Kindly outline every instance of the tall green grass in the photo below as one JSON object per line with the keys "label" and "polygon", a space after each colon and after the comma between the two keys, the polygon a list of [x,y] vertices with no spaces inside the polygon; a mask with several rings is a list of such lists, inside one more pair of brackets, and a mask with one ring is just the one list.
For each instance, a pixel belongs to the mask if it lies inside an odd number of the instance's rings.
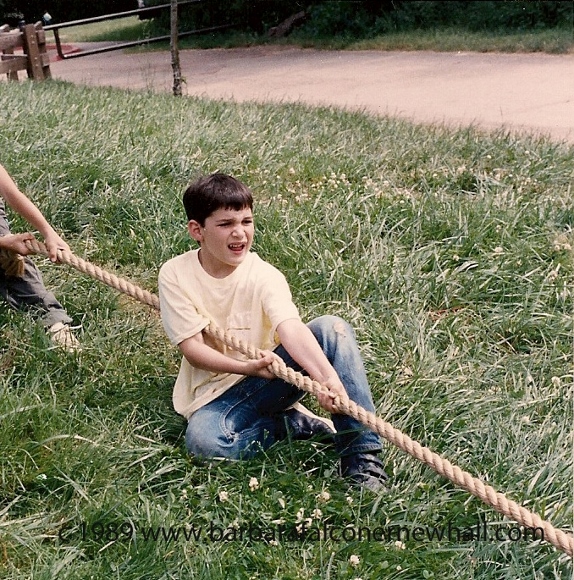
{"label": "tall green grass", "polygon": [[[63,42],[90,42],[113,41],[130,41],[144,39],[150,36],[151,26],[151,20],[139,20],[137,16],[116,19],[62,28],[59,32],[60,37]],[[48,32],[48,39],[49,41],[54,33]]]}
{"label": "tall green grass", "polygon": [[555,54],[571,53],[574,49],[574,28],[562,27],[546,30],[493,32],[487,31],[471,31],[453,28],[440,28],[427,30],[399,31],[379,35],[371,39],[347,41],[341,44],[343,48],[355,50],[424,50],[448,52],[458,51],[523,53],[540,52]]}
{"label": "tall green grass", "polygon": [[[566,145],[509,133],[422,127],[394,119],[292,105],[235,104],[106,89],[85,89],[58,82],[40,83],[5,84],[0,95],[2,162],[79,255],[155,291],[157,271],[164,261],[190,247],[179,197],[187,184],[196,175],[218,170],[234,174],[252,187],[256,198],[256,251],[284,272],[305,319],[327,313],[342,315],[356,328],[379,414],[398,428],[563,529],[572,529],[572,280],[574,150]],[[34,317],[0,306],[0,575],[6,579],[221,578],[565,579],[572,575],[572,561],[545,542],[428,540],[380,541],[251,538],[217,541],[217,532],[197,540],[146,540],[141,533],[148,526],[231,530],[250,524],[269,531],[310,518],[312,525],[353,526],[374,529],[379,526],[468,527],[482,517],[491,533],[512,523],[388,444],[383,457],[391,477],[388,493],[375,496],[353,490],[337,477],[335,453],[313,443],[282,443],[250,462],[201,464],[187,457],[183,440],[184,422],[171,408],[171,391],[180,356],[165,340],[157,314],[72,270],[37,259],[46,280],[82,328],[82,352],[69,356],[51,347]],[[14,215],[13,229],[23,231],[27,226]]]}

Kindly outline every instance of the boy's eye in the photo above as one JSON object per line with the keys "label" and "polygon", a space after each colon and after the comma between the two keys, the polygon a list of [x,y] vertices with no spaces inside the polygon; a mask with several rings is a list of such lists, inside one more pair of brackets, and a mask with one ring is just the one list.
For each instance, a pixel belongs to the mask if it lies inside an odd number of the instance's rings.
{"label": "boy's eye", "polygon": [[[231,227],[235,224],[232,222],[224,222],[217,225],[220,227]],[[253,223],[253,219],[246,219],[241,222],[242,225],[250,225]]]}

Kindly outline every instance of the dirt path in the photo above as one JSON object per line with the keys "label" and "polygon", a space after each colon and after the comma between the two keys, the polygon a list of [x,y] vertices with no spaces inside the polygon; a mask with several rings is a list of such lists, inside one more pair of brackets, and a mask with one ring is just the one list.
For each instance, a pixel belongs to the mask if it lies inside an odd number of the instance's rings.
{"label": "dirt path", "polygon": [[[520,54],[348,51],[320,51],[287,47],[256,47],[241,49],[181,50],[181,64],[186,83],[185,94],[240,101],[300,102],[363,110],[370,113],[403,117],[422,123],[443,123],[456,126],[476,125],[488,129],[503,127],[514,130],[546,135],[574,144],[574,55]],[[103,85],[157,91],[171,91],[171,68],[169,52],[141,52],[127,54],[116,51],[51,63],[53,78],[91,85]]]}

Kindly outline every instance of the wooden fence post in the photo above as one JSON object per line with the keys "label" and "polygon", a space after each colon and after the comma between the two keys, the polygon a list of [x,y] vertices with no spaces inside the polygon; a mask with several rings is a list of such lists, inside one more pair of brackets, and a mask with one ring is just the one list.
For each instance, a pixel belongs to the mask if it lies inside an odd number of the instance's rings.
{"label": "wooden fence post", "polygon": [[[50,77],[49,64],[45,63],[42,55],[46,54],[45,33],[40,25],[37,31],[37,25],[29,24],[24,26],[23,31],[23,40],[24,50],[27,55],[27,69],[28,77],[37,80],[43,80]],[[43,38],[39,38],[41,32]],[[46,69],[48,76],[46,78]]]}

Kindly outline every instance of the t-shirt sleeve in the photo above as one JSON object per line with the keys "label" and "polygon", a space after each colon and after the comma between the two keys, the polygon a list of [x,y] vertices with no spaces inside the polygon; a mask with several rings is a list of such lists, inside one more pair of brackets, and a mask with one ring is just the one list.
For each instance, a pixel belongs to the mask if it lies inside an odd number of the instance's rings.
{"label": "t-shirt sleeve", "polygon": [[199,313],[192,300],[184,291],[179,283],[176,268],[173,262],[166,262],[159,271],[158,284],[161,318],[164,329],[171,343],[176,345],[200,332],[209,325],[210,320]]}
{"label": "t-shirt sleeve", "polygon": [[293,302],[291,292],[285,276],[274,267],[270,267],[262,294],[262,306],[271,323],[274,332],[278,325],[282,322],[289,319],[301,319],[297,308]]}

